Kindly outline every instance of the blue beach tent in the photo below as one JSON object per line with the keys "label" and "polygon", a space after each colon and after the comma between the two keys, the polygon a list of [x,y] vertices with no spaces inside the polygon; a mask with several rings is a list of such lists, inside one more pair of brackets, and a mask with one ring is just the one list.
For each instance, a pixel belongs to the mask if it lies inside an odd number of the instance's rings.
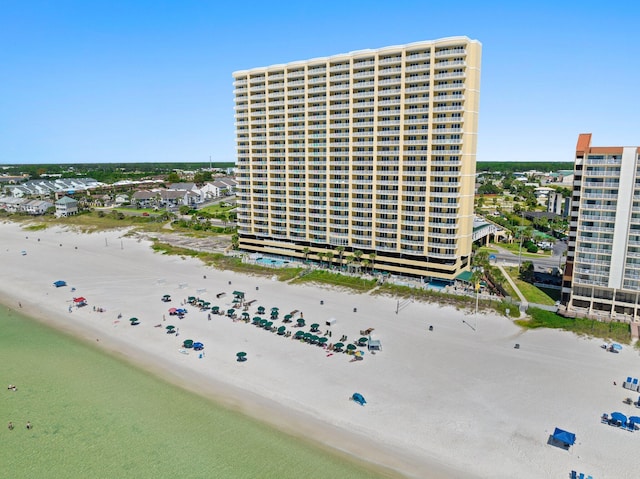
{"label": "blue beach tent", "polygon": [[352,399],[359,404],[363,406],[366,404],[366,400],[365,399],[361,394],[356,392],[352,395]]}
{"label": "blue beach tent", "polygon": [[555,440],[566,445],[566,446],[570,446],[574,444],[576,438],[575,434],[567,431],[565,431],[556,427],[552,436],[554,440]]}
{"label": "blue beach tent", "polygon": [[62,280],[57,280],[59,281],[56,281],[52,284],[57,288],[62,287],[67,285],[67,283],[66,282]]}

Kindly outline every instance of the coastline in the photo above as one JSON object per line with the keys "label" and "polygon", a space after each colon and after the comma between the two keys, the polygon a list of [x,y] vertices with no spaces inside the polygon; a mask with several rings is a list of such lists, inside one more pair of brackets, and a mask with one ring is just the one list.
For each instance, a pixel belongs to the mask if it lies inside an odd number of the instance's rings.
{"label": "coastline", "polygon": [[[611,378],[631,374],[638,353],[628,348],[619,355],[602,355],[597,342],[556,331],[522,331],[504,318],[480,314],[477,332],[469,329],[469,316],[450,307],[415,303],[395,316],[395,301],[391,298],[356,295],[308,286],[295,286],[205,267],[197,260],[163,256],[153,253],[146,242],[121,237],[121,231],[82,235],[57,228],[35,232],[22,231],[19,225],[1,224],[2,250],[9,279],[0,282],[0,301],[10,305],[20,300],[24,313],[62,331],[81,338],[174,384],[212,399],[236,411],[266,422],[275,428],[381,470],[388,477],[538,477],[541,469],[548,478],[585,465],[592,474],[619,469],[622,478],[632,462],[611,466],[615,448],[633,453],[628,441],[621,441],[599,423],[599,415],[618,403],[611,399],[624,393],[611,389]],[[309,322],[336,317],[335,332],[348,333],[351,340],[361,328],[373,327],[383,342],[383,351],[352,364],[346,355],[327,356],[320,348],[300,343],[218,315],[210,323],[203,312],[190,311],[179,325],[181,337],[203,338],[206,355],[202,360],[177,353],[179,340],[162,333],[152,325],[160,322],[167,305],[158,300],[166,291],[174,296],[174,307],[183,297],[200,294],[215,305],[218,290],[229,294],[237,287],[266,307],[278,305],[282,310],[301,309]],[[571,453],[562,455],[544,443],[554,425],[576,430],[579,440],[606,437],[606,447],[595,454],[596,445],[579,445],[580,458]],[[66,308],[72,295],[68,288],[52,288],[52,281],[66,279],[90,304],[69,314]],[[113,322],[117,313],[142,318],[140,327]],[[367,396],[368,404],[363,409],[346,400],[355,389]],[[243,364],[235,362],[235,351],[247,349],[250,360]],[[105,314],[91,311],[92,305],[106,308]],[[516,356],[513,342],[524,344]],[[426,331],[427,323],[436,326],[432,334]],[[582,427],[593,418],[597,426]],[[590,391],[598,383],[609,387]],[[105,246],[107,236],[113,247]]]}

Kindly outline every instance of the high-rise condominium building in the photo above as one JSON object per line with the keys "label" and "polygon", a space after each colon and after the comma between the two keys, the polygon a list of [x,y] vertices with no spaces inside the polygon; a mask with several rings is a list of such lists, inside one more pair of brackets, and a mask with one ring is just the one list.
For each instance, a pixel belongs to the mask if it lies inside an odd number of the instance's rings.
{"label": "high-rise condominium building", "polygon": [[472,241],[474,186],[480,76],[481,44],[464,36],[337,55],[234,72],[237,147],[239,244],[243,250],[294,257],[347,263],[353,255],[378,270],[427,278],[453,279],[461,270],[469,268]]}
{"label": "high-rise condominium building", "polygon": [[563,281],[562,300],[568,312],[598,313],[617,318],[640,319],[640,147],[591,147],[591,134],[580,134],[577,144],[574,171],[574,182],[570,221],[569,247]]}

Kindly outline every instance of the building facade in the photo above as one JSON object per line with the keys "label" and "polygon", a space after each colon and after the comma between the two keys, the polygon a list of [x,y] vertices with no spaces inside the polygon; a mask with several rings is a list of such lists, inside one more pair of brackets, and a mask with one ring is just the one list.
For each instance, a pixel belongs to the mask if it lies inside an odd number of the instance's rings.
{"label": "building facade", "polygon": [[317,260],[321,254],[334,254],[335,262],[360,251],[364,258],[375,256],[375,268],[386,272],[432,278],[451,279],[470,266],[473,226],[474,187],[480,76],[481,44],[464,36],[409,44],[234,72],[237,155],[239,245],[244,250]]}
{"label": "building facade", "polygon": [[578,140],[575,159],[573,195],[571,203],[570,229],[567,260],[563,278],[562,302],[567,312],[575,311],[619,319],[640,320],[640,147],[591,147],[591,134],[581,134]]}

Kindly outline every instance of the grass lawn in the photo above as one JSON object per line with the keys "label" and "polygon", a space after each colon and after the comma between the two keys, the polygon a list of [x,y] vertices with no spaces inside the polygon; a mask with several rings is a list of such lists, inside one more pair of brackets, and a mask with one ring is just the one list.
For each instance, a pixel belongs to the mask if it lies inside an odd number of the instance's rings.
{"label": "grass lawn", "polygon": [[231,210],[235,208],[235,206],[221,206],[224,201],[219,203],[218,203],[196,210],[199,212],[204,212],[214,216],[221,213]]}
{"label": "grass lawn", "polygon": [[[552,254],[552,251],[543,251],[541,250],[537,253],[531,253],[527,252],[523,246],[521,253],[523,258],[538,258],[548,256],[549,258]],[[520,255],[520,243],[500,243],[500,247],[505,249],[513,253],[513,254]]]}
{"label": "grass lawn", "polygon": [[631,339],[630,324],[621,322],[605,322],[583,318],[566,318],[555,313],[537,308],[529,308],[527,312],[532,318],[528,320],[517,320],[516,323],[525,328],[533,329],[542,327],[547,328],[563,329],[578,334],[601,338],[608,341],[614,341],[622,343],[629,344]]}
{"label": "grass lawn", "polygon": [[[548,306],[554,305],[557,300],[557,296],[555,295],[551,296],[548,292],[553,291],[548,289],[543,290],[535,286],[520,279],[518,273],[518,267],[505,267],[506,270],[528,302],[537,304],[550,305]],[[559,292],[557,292],[558,296]]]}

